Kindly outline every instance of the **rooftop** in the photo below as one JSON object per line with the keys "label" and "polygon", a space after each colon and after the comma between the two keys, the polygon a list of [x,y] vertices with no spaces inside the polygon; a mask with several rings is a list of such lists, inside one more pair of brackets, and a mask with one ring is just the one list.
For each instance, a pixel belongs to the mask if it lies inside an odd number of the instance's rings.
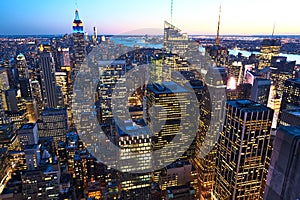
{"label": "rooftop", "polygon": [[281,42],[280,39],[264,39],[262,42],[262,46],[281,46]]}
{"label": "rooftop", "polygon": [[291,110],[284,110],[282,111],[292,115],[299,117],[300,117],[300,109],[295,109]]}
{"label": "rooftop", "polygon": [[41,147],[40,143],[39,145],[37,144],[33,144],[31,145],[27,145],[25,148],[25,150],[38,149],[40,149],[40,145]]}
{"label": "rooftop", "polygon": [[233,100],[227,101],[227,104],[237,108],[240,109],[252,111],[263,110],[271,110],[271,109],[263,105],[250,100],[246,100],[246,99],[244,100]]}
{"label": "rooftop", "polygon": [[29,123],[27,124],[23,124],[20,129],[21,130],[27,130],[32,129],[37,125],[34,123]]}
{"label": "rooftop", "polygon": [[286,133],[291,135],[294,136],[299,137],[300,135],[300,126],[283,126],[279,127],[279,130],[286,132]]}
{"label": "rooftop", "polygon": [[182,93],[188,93],[189,91],[180,85],[174,82],[163,82],[162,84],[156,83],[150,84],[148,85],[148,89],[156,94],[165,94]]}

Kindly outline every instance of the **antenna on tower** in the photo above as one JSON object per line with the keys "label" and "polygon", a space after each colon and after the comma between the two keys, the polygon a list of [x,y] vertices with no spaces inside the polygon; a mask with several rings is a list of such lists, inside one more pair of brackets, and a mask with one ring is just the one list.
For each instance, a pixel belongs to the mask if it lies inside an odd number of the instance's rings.
{"label": "antenna on tower", "polygon": [[173,26],[173,0],[171,0],[171,23]]}
{"label": "antenna on tower", "polygon": [[78,8],[78,4],[77,0],[75,0],[75,5],[77,10]]}
{"label": "antenna on tower", "polygon": [[276,25],[275,21],[273,25],[272,38],[274,36]]}
{"label": "antenna on tower", "polygon": [[220,3],[219,12],[219,16],[218,23],[217,34],[215,44],[216,45],[218,46],[220,43],[220,35],[219,37],[220,27],[221,13],[221,5]]}

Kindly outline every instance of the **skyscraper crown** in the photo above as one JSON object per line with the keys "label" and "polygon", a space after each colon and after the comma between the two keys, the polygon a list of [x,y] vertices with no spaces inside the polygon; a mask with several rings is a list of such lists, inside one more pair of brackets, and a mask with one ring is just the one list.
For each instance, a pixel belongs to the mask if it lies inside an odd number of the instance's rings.
{"label": "skyscraper crown", "polygon": [[79,13],[77,9],[76,8],[75,14],[75,18],[73,22],[73,33],[84,33],[83,28],[83,24],[79,17]]}

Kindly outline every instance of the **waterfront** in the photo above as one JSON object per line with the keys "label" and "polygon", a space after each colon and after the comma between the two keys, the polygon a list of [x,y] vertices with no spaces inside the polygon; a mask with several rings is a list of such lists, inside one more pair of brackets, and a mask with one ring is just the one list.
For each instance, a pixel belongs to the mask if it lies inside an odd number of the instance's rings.
{"label": "waterfront", "polygon": [[[159,49],[163,48],[163,43],[150,43],[145,41],[145,37],[140,37],[136,36],[138,37],[112,37],[111,40],[115,42],[117,44],[121,44],[125,46],[133,47],[135,46],[149,48],[154,48]],[[238,53],[242,53],[243,56],[248,57],[252,54],[260,54],[260,52],[252,52],[241,50],[229,49],[229,54],[234,55],[238,55]],[[281,52],[280,56],[288,57],[287,58],[287,60],[290,61],[296,61],[296,64],[300,64],[300,55],[292,54],[282,54]],[[200,51],[204,51],[204,48],[202,47],[199,48]]]}

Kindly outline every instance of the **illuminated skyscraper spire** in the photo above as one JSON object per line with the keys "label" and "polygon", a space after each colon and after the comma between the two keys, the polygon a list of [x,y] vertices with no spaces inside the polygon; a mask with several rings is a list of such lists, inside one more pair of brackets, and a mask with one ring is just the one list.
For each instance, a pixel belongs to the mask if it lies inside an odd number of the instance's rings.
{"label": "illuminated skyscraper spire", "polygon": [[75,20],[80,20],[78,10],[76,8],[75,15]]}
{"label": "illuminated skyscraper spire", "polygon": [[220,3],[219,14],[218,25],[217,34],[216,38],[215,45],[219,46],[220,41],[219,34],[220,30],[220,26],[221,12],[221,5]]}
{"label": "illuminated skyscraper spire", "polygon": [[84,33],[83,28],[83,24],[79,17],[78,9],[76,9],[75,14],[75,18],[73,22],[73,33]]}

